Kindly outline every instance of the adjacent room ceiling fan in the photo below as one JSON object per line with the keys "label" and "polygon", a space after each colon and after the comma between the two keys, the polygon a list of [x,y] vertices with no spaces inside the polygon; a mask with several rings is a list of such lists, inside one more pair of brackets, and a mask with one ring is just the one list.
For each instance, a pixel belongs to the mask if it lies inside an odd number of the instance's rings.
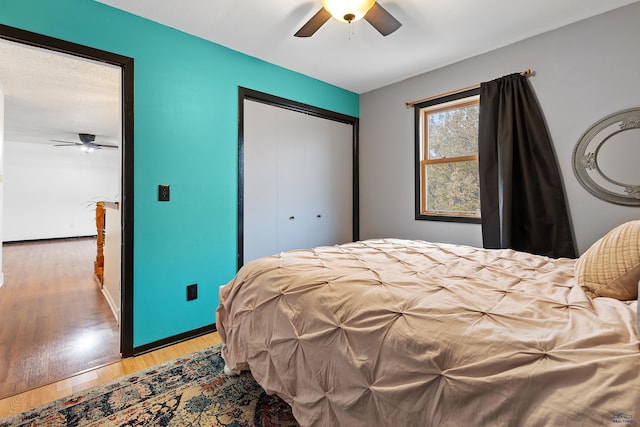
{"label": "adjacent room ceiling fan", "polygon": [[101,149],[105,148],[110,149],[116,149],[119,147],[117,145],[113,145],[100,143],[95,142],[96,135],[92,134],[84,133],[80,133],[78,134],[80,142],[76,142],[57,140],[50,140],[54,142],[58,142],[61,144],[55,144],[56,147],[62,146],[66,146],[79,147],[81,151],[88,152],[92,152],[97,149]]}
{"label": "adjacent room ceiling fan", "polygon": [[385,37],[400,28],[402,24],[386,10],[376,0],[322,0],[322,8],[306,23],[293,35],[297,37],[310,37],[325,23],[332,17],[342,22],[350,23],[363,18]]}

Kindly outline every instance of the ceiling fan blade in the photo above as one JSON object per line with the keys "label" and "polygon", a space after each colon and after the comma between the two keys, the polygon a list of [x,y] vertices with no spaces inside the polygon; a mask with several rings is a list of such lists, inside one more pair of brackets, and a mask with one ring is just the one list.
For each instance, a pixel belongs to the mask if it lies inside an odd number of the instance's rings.
{"label": "ceiling fan blade", "polygon": [[364,19],[370,24],[379,32],[384,36],[391,34],[403,25],[385,9],[377,2],[376,2],[370,10],[365,14]]}
{"label": "ceiling fan blade", "polygon": [[58,140],[51,140],[49,141],[60,143],[52,145],[55,147],[62,146],[76,146],[81,145],[81,144],[68,141]]}
{"label": "ceiling fan blade", "polygon": [[118,148],[118,146],[114,145],[104,144],[94,143],[93,146],[97,148]]}
{"label": "ceiling fan blade", "polygon": [[322,8],[293,35],[296,37],[309,37],[313,35],[319,28],[331,18],[331,15],[326,9]]}

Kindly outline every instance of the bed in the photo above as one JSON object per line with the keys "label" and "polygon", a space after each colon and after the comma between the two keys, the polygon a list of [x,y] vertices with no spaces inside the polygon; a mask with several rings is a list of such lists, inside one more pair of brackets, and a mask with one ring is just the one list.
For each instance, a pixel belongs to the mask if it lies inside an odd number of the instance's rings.
{"label": "bed", "polygon": [[579,426],[640,425],[640,341],[636,327],[637,301],[588,296],[576,278],[576,259],[554,259],[511,250],[486,250],[466,246],[394,239],[375,239],[328,247],[291,251],[256,260],[244,265],[230,283],[221,289],[216,325],[224,343],[223,356],[229,370],[249,370],[268,394],[276,394],[291,405],[294,416],[302,426]]}

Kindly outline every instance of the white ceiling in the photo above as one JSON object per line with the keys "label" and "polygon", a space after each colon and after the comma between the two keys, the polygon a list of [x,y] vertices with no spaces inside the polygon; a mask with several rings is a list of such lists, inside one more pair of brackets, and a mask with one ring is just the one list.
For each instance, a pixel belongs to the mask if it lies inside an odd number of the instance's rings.
{"label": "white ceiling", "polygon": [[[310,38],[297,38],[292,35],[321,8],[321,1],[295,0],[96,0],[101,2],[214,42],[247,54],[358,93],[363,93],[515,42],[639,0],[379,0],[380,4],[403,24],[399,30],[384,38],[364,20],[353,23],[353,34],[349,36],[349,25],[331,19]],[[523,64],[524,69],[531,64]]]}
{"label": "white ceiling", "polygon": [[117,146],[120,139],[121,95],[121,69],[115,66],[91,61],[64,54],[0,39],[0,88],[4,94],[5,108],[5,129],[4,138],[8,141],[44,144],[55,144],[51,140],[79,142],[78,133],[89,133],[97,135],[96,142],[103,142]]}

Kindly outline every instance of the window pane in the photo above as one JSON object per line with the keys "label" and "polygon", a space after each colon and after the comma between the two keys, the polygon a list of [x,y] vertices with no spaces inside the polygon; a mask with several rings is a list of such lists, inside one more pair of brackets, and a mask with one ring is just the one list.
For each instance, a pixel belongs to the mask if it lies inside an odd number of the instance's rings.
{"label": "window pane", "polygon": [[477,154],[478,122],[478,117],[479,105],[475,104],[462,107],[428,113],[427,127],[428,131],[428,137],[427,141],[428,151],[428,159],[433,159],[459,157],[473,155]]}
{"label": "window pane", "polygon": [[452,213],[480,216],[479,182],[477,161],[466,161],[462,162],[426,164],[426,210],[431,213],[439,213],[443,214]]}
{"label": "window pane", "polygon": [[417,220],[429,220],[480,223],[480,198],[478,168],[478,147],[479,87],[452,94],[446,94],[440,98],[431,98],[415,106],[415,130],[416,182],[419,186],[415,200]]}

